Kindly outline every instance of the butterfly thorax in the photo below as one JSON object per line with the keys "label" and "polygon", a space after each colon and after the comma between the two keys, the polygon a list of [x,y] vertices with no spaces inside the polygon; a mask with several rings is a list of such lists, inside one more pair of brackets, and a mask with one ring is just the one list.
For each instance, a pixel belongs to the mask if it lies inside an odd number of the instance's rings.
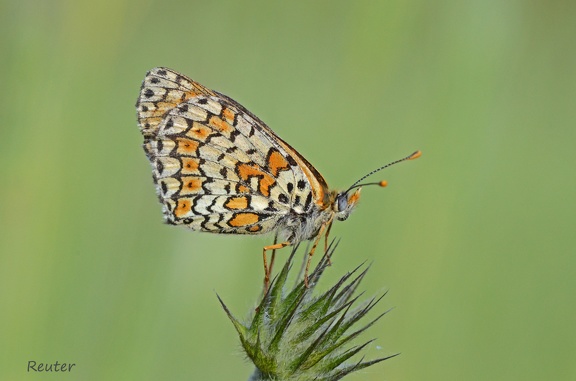
{"label": "butterfly thorax", "polygon": [[293,211],[280,220],[277,226],[279,236],[294,244],[316,237],[323,226],[333,219],[334,214],[330,208],[322,208],[316,205],[314,205],[310,210],[305,213],[297,213]]}

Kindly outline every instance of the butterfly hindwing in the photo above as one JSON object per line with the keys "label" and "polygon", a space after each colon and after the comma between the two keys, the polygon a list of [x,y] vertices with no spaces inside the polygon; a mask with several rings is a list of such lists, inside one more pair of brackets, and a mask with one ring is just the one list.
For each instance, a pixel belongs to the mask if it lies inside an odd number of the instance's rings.
{"label": "butterfly hindwing", "polygon": [[237,234],[253,234],[269,232],[289,213],[306,213],[315,201],[311,189],[325,190],[324,178],[315,179],[310,175],[318,172],[293,149],[279,138],[259,119],[232,99],[209,89],[174,71],[164,68],[150,70],[143,83],[137,104],[139,125],[145,139],[144,148],[151,163],[159,197],[164,206],[164,214],[168,223],[185,225],[195,230]]}

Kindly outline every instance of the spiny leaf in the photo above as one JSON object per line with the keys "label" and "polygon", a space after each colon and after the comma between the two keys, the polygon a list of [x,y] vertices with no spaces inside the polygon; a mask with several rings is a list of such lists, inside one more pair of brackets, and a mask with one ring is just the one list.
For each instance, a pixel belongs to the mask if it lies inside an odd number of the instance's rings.
{"label": "spiny leaf", "polygon": [[338,308],[326,315],[322,317],[312,325],[305,330],[300,333],[297,337],[297,339],[304,340],[305,338],[310,336],[317,330],[325,323],[330,320],[334,317],[344,309],[350,307],[356,299],[354,299],[348,303]]}
{"label": "spiny leaf", "polygon": [[294,256],[298,248],[298,245],[293,248],[291,253],[281,271],[271,284],[270,289],[268,293],[269,299],[268,303],[269,307],[268,312],[271,317],[275,318],[278,309],[282,307],[283,303],[282,291],[284,287],[290,270],[292,266]]}
{"label": "spiny leaf", "polygon": [[312,354],[316,348],[322,341],[329,329],[329,327],[327,327],[312,343],[304,352],[294,363],[292,367],[292,371],[297,371]]}
{"label": "spiny leaf", "polygon": [[292,304],[286,314],[282,318],[279,325],[277,326],[276,331],[268,349],[270,351],[276,350],[279,344],[282,337],[286,331],[288,326],[292,320],[297,310],[300,303],[303,299],[305,293],[301,293],[300,298],[292,302]]}
{"label": "spiny leaf", "polygon": [[341,355],[334,357],[330,359],[323,368],[327,370],[332,369],[338,366],[365,348],[368,344],[372,343],[375,339],[373,339],[361,345],[353,347],[348,350]]}
{"label": "spiny leaf", "polygon": [[232,322],[236,330],[241,337],[247,336],[246,335],[247,331],[246,327],[237,320],[231,313],[218,294],[216,294],[218,299],[225,311],[227,315]]}
{"label": "spiny leaf", "polygon": [[301,316],[304,318],[307,318],[311,315],[317,312],[320,315],[325,315],[328,311],[335,303],[333,304],[334,296],[340,287],[363,265],[360,265],[350,272],[346,274],[333,286],[319,297],[306,309],[301,312]]}
{"label": "spiny leaf", "polygon": [[334,333],[334,337],[337,338],[341,336],[345,332],[353,325],[357,322],[371,310],[386,294],[385,292],[382,296],[375,300],[374,298],[367,303],[365,307],[357,309],[358,310],[353,311],[353,315]]}
{"label": "spiny leaf", "polygon": [[342,303],[346,303],[346,302],[356,290],[362,280],[370,268],[369,266],[346,286],[342,290],[334,299],[334,304]]}

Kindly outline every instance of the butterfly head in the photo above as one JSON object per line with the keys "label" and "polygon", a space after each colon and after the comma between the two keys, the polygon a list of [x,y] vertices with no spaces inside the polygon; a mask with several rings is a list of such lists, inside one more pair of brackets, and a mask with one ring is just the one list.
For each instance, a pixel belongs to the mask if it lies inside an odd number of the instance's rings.
{"label": "butterfly head", "polygon": [[347,219],[352,211],[355,207],[360,197],[361,188],[357,188],[353,193],[348,192],[341,192],[336,194],[334,200],[333,205],[333,209],[335,216],[338,220],[343,221]]}

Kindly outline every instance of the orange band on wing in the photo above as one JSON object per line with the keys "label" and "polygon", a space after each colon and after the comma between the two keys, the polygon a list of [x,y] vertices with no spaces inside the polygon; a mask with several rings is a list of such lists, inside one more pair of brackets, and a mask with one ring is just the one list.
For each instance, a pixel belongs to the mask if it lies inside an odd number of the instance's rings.
{"label": "orange band on wing", "polygon": [[251,177],[258,177],[258,190],[263,196],[269,197],[270,193],[270,187],[275,184],[275,180],[270,175],[263,171],[258,165],[254,164],[249,164],[243,163],[237,166],[237,173],[240,178],[245,181],[249,183]]}
{"label": "orange band on wing", "polygon": [[232,123],[234,120],[235,114],[229,108],[225,108],[222,112],[222,116],[225,118],[228,123]]}
{"label": "orange band on wing", "polygon": [[195,121],[193,124],[192,128],[190,128],[186,134],[186,135],[190,137],[201,141],[205,141],[212,131],[211,129],[200,123]]}
{"label": "orange band on wing", "polygon": [[178,143],[177,153],[184,155],[195,155],[197,149],[199,144],[198,142],[190,139],[183,138],[179,138],[177,139]]}
{"label": "orange band on wing", "polygon": [[248,231],[253,232],[257,232],[263,229],[262,228],[260,225],[254,225],[250,227],[249,226]]}
{"label": "orange band on wing", "polygon": [[242,193],[251,193],[249,188],[241,184],[238,184],[236,188],[237,192]]}
{"label": "orange band on wing", "polygon": [[190,199],[180,199],[177,201],[177,205],[174,211],[174,214],[177,218],[181,218],[186,215],[190,213],[192,208],[192,200]]}
{"label": "orange band on wing", "polygon": [[199,193],[202,191],[202,183],[203,183],[202,179],[195,177],[183,177],[181,180],[183,185],[182,186],[182,190],[181,188],[180,194],[184,194]]}
{"label": "orange band on wing", "polygon": [[267,164],[270,171],[274,177],[277,177],[279,172],[281,171],[290,169],[289,164],[285,158],[279,152],[275,150],[271,150],[269,155],[267,159]]}
{"label": "orange band on wing", "polygon": [[240,227],[248,225],[251,225],[259,221],[259,215],[254,213],[236,213],[233,218],[228,221],[228,224],[233,227]]}
{"label": "orange band on wing", "polygon": [[188,157],[183,157],[182,160],[182,172],[183,174],[187,174],[198,173],[199,165],[199,159],[192,158]]}
{"label": "orange band on wing", "polygon": [[227,133],[231,133],[234,129],[230,124],[216,116],[210,117],[209,124],[211,127],[215,127],[218,131]]}
{"label": "orange band on wing", "polygon": [[246,197],[232,197],[228,199],[224,205],[224,207],[228,208],[229,209],[247,209],[248,205],[248,198]]}

